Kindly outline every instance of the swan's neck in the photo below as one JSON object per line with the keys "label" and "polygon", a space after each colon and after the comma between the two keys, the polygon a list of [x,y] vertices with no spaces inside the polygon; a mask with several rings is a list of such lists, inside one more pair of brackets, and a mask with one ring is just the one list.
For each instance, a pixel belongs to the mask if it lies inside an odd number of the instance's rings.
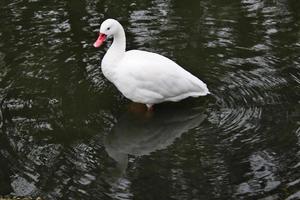
{"label": "swan's neck", "polygon": [[116,63],[124,56],[126,45],[126,39],[124,30],[122,26],[120,24],[120,28],[119,31],[115,34],[114,34],[113,38],[113,42],[109,49],[108,50],[105,56],[105,59],[107,59],[107,62],[110,63]]}
{"label": "swan's neck", "polygon": [[120,24],[119,30],[113,37],[113,42],[104,57],[101,64],[101,68],[104,75],[104,76],[112,82],[114,82],[115,79],[116,69],[120,60],[122,59],[125,53],[126,43],[125,33],[123,28]]}

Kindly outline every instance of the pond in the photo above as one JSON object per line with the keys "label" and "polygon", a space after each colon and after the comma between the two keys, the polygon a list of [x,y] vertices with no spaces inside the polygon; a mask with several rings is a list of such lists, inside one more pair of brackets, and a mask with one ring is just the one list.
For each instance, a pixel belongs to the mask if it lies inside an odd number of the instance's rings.
{"label": "pond", "polygon": [[[300,199],[300,11],[300,2],[296,0],[238,0],[228,1],[166,0],[114,1],[84,0],[80,1],[2,0],[0,4],[0,72],[0,196],[10,196],[41,197],[45,199],[179,199],[242,199],[287,200]],[[140,49],[158,53],[167,56],[207,83],[212,95],[204,97],[187,99],[177,103],[165,103],[156,105],[152,114],[135,112],[139,106],[126,99],[103,75],[100,68],[100,62],[111,42],[98,49],[91,46],[97,37],[100,23],[108,18],[116,18],[124,27],[127,38],[127,49]]]}

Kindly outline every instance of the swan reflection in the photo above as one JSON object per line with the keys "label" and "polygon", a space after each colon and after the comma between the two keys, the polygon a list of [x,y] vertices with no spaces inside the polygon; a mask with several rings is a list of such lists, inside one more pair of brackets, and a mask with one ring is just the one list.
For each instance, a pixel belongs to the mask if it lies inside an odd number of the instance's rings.
{"label": "swan reflection", "polygon": [[139,115],[128,111],[120,118],[106,138],[105,141],[105,148],[110,157],[114,159],[117,163],[118,169],[118,174],[121,175],[125,172],[128,162],[128,155],[139,156],[148,155],[152,152],[163,149],[174,143],[175,139],[180,137],[184,133],[200,125],[206,117],[206,116],[201,108],[185,108],[181,109],[175,108],[166,108],[164,109],[158,109],[154,111],[151,116],[147,115]]}

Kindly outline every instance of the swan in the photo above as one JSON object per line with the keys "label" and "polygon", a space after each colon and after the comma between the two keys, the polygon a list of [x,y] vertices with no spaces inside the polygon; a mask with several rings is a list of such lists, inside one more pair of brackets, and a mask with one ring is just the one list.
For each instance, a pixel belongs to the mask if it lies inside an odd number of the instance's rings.
{"label": "swan", "polygon": [[152,106],[161,102],[170,101],[176,102],[189,97],[195,97],[204,96],[210,93],[205,83],[184,69],[176,63],[168,58],[155,53],[139,50],[132,50],[126,51],[126,39],[124,30],[121,24],[116,19],[107,19],[101,24],[98,38],[93,45],[96,48],[100,47],[107,38],[113,36],[113,42],[103,58],[101,64],[101,69],[105,77],[116,86],[119,91],[127,98],[138,103],[146,104],[148,110],[152,110]]}

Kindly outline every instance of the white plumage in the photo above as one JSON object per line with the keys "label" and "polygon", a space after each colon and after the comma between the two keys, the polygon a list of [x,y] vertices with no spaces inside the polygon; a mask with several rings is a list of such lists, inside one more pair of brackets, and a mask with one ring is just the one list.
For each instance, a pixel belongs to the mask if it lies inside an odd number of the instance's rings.
{"label": "white plumage", "polygon": [[95,47],[99,47],[106,38],[106,36],[113,36],[114,40],[111,46],[105,55],[102,61],[101,66],[104,76],[114,84],[125,97],[135,102],[147,104],[148,110],[152,105],[166,101],[179,101],[188,97],[196,97],[208,95],[209,91],[205,83],[181,67],[173,61],[159,54],[138,50],[125,51],[125,46],[126,42],[124,30],[120,23],[113,19],[107,19],[102,23],[98,40],[94,44]]}

